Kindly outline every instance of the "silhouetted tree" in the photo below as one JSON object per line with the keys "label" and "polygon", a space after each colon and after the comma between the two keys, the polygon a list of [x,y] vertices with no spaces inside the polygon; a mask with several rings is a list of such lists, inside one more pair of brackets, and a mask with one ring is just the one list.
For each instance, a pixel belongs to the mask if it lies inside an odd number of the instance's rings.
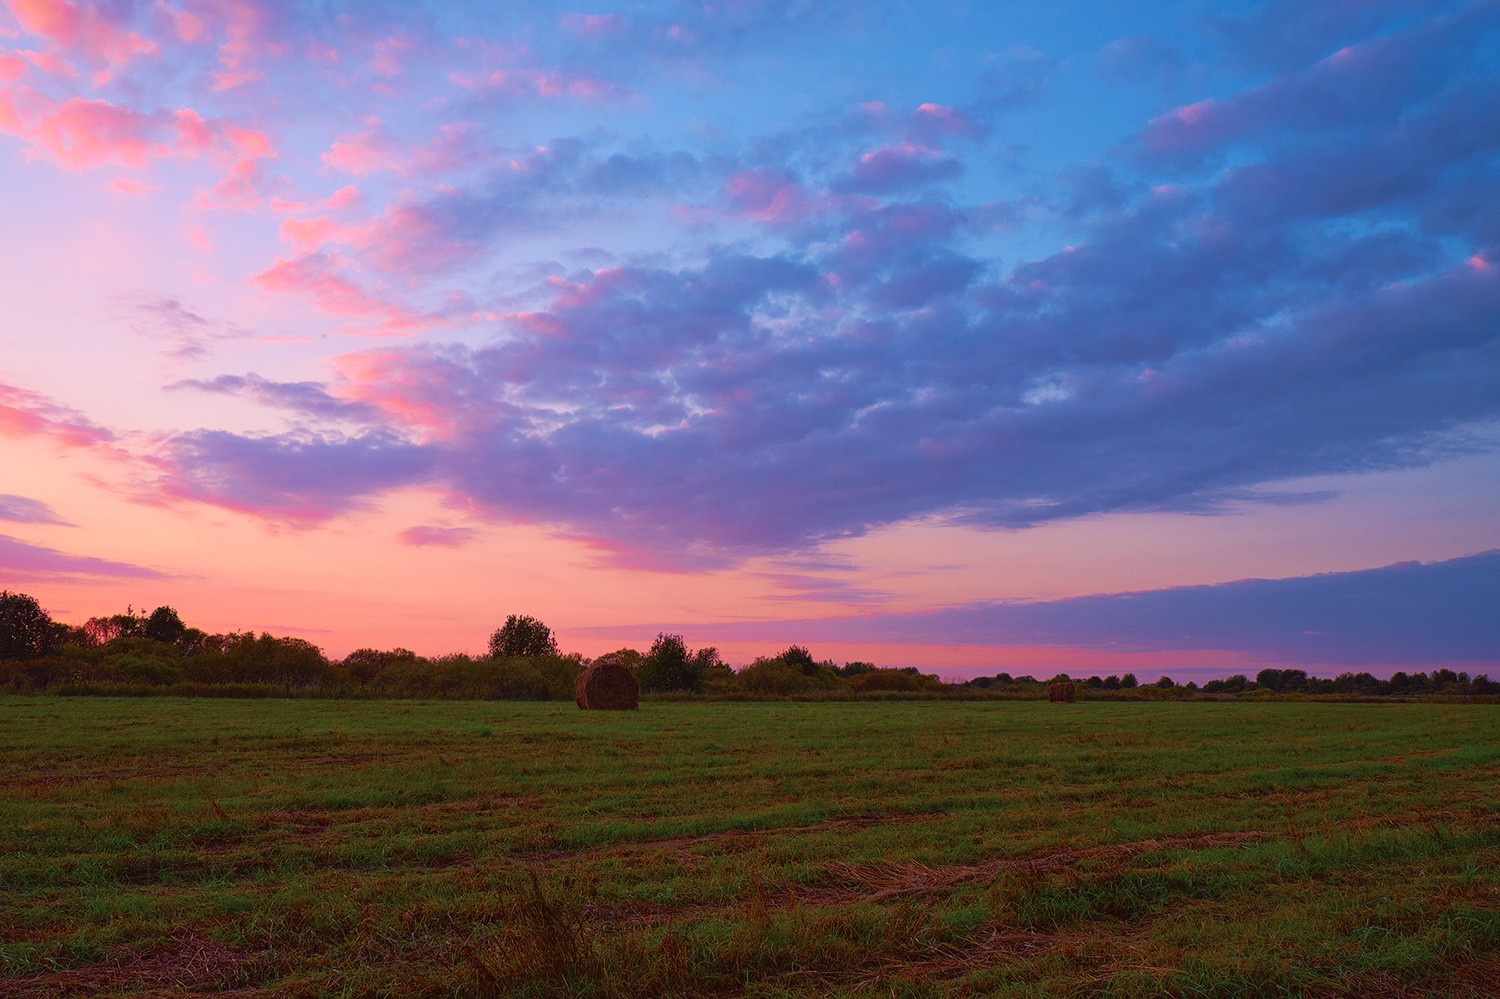
{"label": "silhouetted tree", "polygon": [[1308,684],[1308,677],[1305,671],[1300,669],[1280,669],[1268,668],[1257,672],[1255,683],[1257,687],[1277,692],[1291,692],[1305,689]]}
{"label": "silhouetted tree", "polygon": [[40,606],[36,599],[25,594],[0,591],[0,659],[30,659],[52,654],[56,651],[60,640],[59,631],[50,617]]}
{"label": "silhouetted tree", "polygon": [[1242,674],[1237,674],[1222,680],[1213,680],[1204,684],[1202,688],[1204,693],[1240,693],[1246,690],[1248,685],[1248,679]]}
{"label": "silhouetted tree", "polygon": [[[643,692],[701,692],[704,684],[704,673],[707,663],[689,652],[681,635],[660,633],[637,670],[637,679]],[[707,649],[711,659],[717,661],[717,650]]]}
{"label": "silhouetted tree", "polygon": [[558,653],[558,646],[551,629],[535,617],[520,615],[509,615],[502,626],[491,635],[489,642],[489,652],[492,657],[529,656],[554,655]]}
{"label": "silhouetted tree", "polygon": [[86,621],[83,628],[91,642],[96,645],[102,645],[119,638],[139,637],[143,635],[146,622],[146,617],[135,613],[132,605],[125,613],[91,618]]}
{"label": "silhouetted tree", "polygon": [[801,669],[805,675],[815,675],[818,671],[818,664],[806,647],[796,645],[792,645],[776,657],[786,663],[790,665]]}
{"label": "silhouetted tree", "polygon": [[167,644],[178,645],[182,640],[187,630],[176,610],[169,606],[164,605],[155,609],[147,619],[142,630],[144,637]]}

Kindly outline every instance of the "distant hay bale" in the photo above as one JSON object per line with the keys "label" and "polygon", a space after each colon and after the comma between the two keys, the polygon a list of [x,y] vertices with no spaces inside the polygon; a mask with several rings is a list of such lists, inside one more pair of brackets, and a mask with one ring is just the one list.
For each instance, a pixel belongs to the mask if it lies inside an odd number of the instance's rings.
{"label": "distant hay bale", "polygon": [[1049,700],[1054,703],[1074,703],[1077,696],[1075,685],[1071,682],[1058,682],[1052,684],[1049,689]]}
{"label": "distant hay bale", "polygon": [[575,700],[580,709],[601,710],[632,710],[638,707],[639,684],[629,669],[612,663],[592,665],[580,673],[575,682]]}

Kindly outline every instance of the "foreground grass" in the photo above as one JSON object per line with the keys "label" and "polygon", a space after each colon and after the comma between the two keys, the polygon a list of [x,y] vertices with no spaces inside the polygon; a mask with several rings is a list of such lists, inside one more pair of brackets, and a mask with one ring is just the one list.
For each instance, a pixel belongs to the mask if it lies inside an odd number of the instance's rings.
{"label": "foreground grass", "polygon": [[619,996],[746,994],[761,996],[1490,996],[1500,993],[1500,715],[1488,706],[1086,703],[646,703],[638,713],[600,715],[553,703],[0,699],[0,995]]}

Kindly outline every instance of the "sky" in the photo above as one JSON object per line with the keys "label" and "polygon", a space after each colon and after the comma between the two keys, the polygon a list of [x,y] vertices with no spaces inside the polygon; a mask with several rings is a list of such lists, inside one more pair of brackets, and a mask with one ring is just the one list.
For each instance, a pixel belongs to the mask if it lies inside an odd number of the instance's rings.
{"label": "sky", "polygon": [[1500,5],[1485,0],[1035,3],[957,0],[646,0],[626,4],[211,0],[0,0],[0,588],[32,594],[59,621],[170,604],[194,627],[303,636],[338,657],[358,647],[477,652],[509,613],[541,617],[568,650],[592,656],[672,631],[739,664],[799,642],[819,657],[918,667],[945,675],[1133,673],[1186,680],[1291,665],[1321,674],[1438,667],[1500,673],[1500,93]]}

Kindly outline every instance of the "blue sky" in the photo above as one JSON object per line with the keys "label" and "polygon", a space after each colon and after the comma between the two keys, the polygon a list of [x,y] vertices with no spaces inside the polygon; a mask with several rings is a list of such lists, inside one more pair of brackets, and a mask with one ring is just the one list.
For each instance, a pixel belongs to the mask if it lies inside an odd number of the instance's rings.
{"label": "blue sky", "polygon": [[[1498,548],[1500,312],[1500,13],[1492,3],[980,4],[706,2],[467,5],[7,1],[0,13],[0,169],[5,170],[0,377],[0,583],[30,586],[59,617],[110,612],[116,603],[175,602],[200,627],[287,630],[329,645],[403,644],[434,652],[475,645],[505,612],[540,613],[590,654],[604,641],[646,642],[663,621],[712,643],[716,634],[828,633],[831,656],[873,643],[892,661],[972,672],[1047,648],[1060,662],[1126,646],[1226,666],[1287,660],[1330,668],[1369,657],[1235,603],[1251,643],[1170,622],[1185,594],[1254,577],[1344,610],[1330,588],[1360,589],[1382,566],[1425,562],[1462,607]],[[1500,660],[1496,626],[1464,615],[1409,621],[1400,659]],[[1163,592],[1149,628],[1102,634],[1095,596]],[[1019,604],[1050,608],[1041,631],[1006,612],[956,644],[945,615]]]}

